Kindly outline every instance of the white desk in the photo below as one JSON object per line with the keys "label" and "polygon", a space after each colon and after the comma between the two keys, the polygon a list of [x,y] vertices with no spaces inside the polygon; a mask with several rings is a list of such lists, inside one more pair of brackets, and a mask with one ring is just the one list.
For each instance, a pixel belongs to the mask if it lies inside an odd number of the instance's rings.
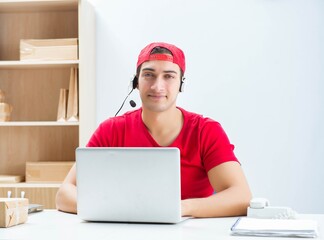
{"label": "white desk", "polygon": [[[0,239],[31,239],[35,240],[42,239],[88,239],[86,240],[95,239],[123,240],[125,239],[152,240],[156,239],[171,240],[185,239],[186,240],[206,240],[210,239],[215,240],[238,239],[248,240],[253,239],[283,239],[290,240],[295,238],[244,237],[230,236],[230,229],[237,218],[190,219],[178,224],[148,224],[96,223],[84,222],[76,215],[64,213],[54,210],[44,210],[46,211],[30,214],[27,223],[9,228],[0,228]],[[317,239],[323,238],[324,232],[324,215],[301,215],[300,218],[317,220],[319,224],[319,233],[320,235]]]}

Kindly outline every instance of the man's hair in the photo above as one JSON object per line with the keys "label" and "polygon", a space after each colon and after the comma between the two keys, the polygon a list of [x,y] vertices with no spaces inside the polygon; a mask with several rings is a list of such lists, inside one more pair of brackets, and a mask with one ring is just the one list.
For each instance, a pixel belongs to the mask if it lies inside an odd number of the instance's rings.
{"label": "man's hair", "polygon": [[156,47],[154,48],[153,48],[150,54],[152,55],[153,54],[169,54],[173,55],[171,51],[163,47]]}
{"label": "man's hair", "polygon": [[[157,47],[153,48],[150,54],[150,55],[157,54],[169,54],[173,56],[172,52],[166,48],[162,47]],[[138,67],[136,71],[136,76],[139,77],[139,75],[141,68],[142,64],[139,66]],[[183,77],[183,72],[180,68],[180,81]]]}

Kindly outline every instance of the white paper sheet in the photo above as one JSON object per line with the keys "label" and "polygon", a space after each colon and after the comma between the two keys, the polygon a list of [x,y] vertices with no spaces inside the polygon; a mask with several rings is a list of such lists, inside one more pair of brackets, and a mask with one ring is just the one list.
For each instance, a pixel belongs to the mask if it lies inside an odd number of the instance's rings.
{"label": "white paper sheet", "polygon": [[293,219],[265,219],[249,218],[243,217],[245,218],[239,218],[232,227],[231,230],[233,235],[243,235],[256,236],[289,237],[310,237],[312,238],[318,236],[318,226],[317,222],[313,220]]}

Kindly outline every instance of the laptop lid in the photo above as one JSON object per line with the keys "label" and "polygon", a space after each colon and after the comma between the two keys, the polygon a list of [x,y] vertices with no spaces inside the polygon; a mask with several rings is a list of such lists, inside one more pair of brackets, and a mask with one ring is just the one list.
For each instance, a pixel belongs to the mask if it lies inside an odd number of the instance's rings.
{"label": "laptop lid", "polygon": [[181,215],[181,196],[180,173],[180,152],[178,148],[76,148],[76,155],[77,183],[77,206],[78,214],[81,219],[89,221],[137,222],[176,223],[182,220]]}

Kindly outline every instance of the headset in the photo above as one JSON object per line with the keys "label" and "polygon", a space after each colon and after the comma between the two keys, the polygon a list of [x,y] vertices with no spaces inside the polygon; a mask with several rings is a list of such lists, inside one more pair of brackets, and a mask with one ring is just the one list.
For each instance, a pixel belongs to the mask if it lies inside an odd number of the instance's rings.
{"label": "headset", "polygon": [[[137,88],[138,84],[138,77],[135,75],[133,79],[131,84],[132,86],[132,88],[133,90]],[[182,77],[179,89],[179,92],[184,92],[185,78],[186,77]]]}
{"label": "headset", "polygon": [[[132,81],[131,82],[132,89],[131,90],[126,97],[122,103],[120,107],[116,113],[115,116],[116,117],[117,115],[123,107],[125,102],[129,96],[133,91],[135,89],[138,87],[138,78],[135,74],[134,77]],[[179,92],[183,92],[184,90],[185,81],[185,77],[182,77],[179,89]],[[129,102],[132,108],[136,107],[136,105],[135,101],[131,100],[129,101],[131,102]]]}

